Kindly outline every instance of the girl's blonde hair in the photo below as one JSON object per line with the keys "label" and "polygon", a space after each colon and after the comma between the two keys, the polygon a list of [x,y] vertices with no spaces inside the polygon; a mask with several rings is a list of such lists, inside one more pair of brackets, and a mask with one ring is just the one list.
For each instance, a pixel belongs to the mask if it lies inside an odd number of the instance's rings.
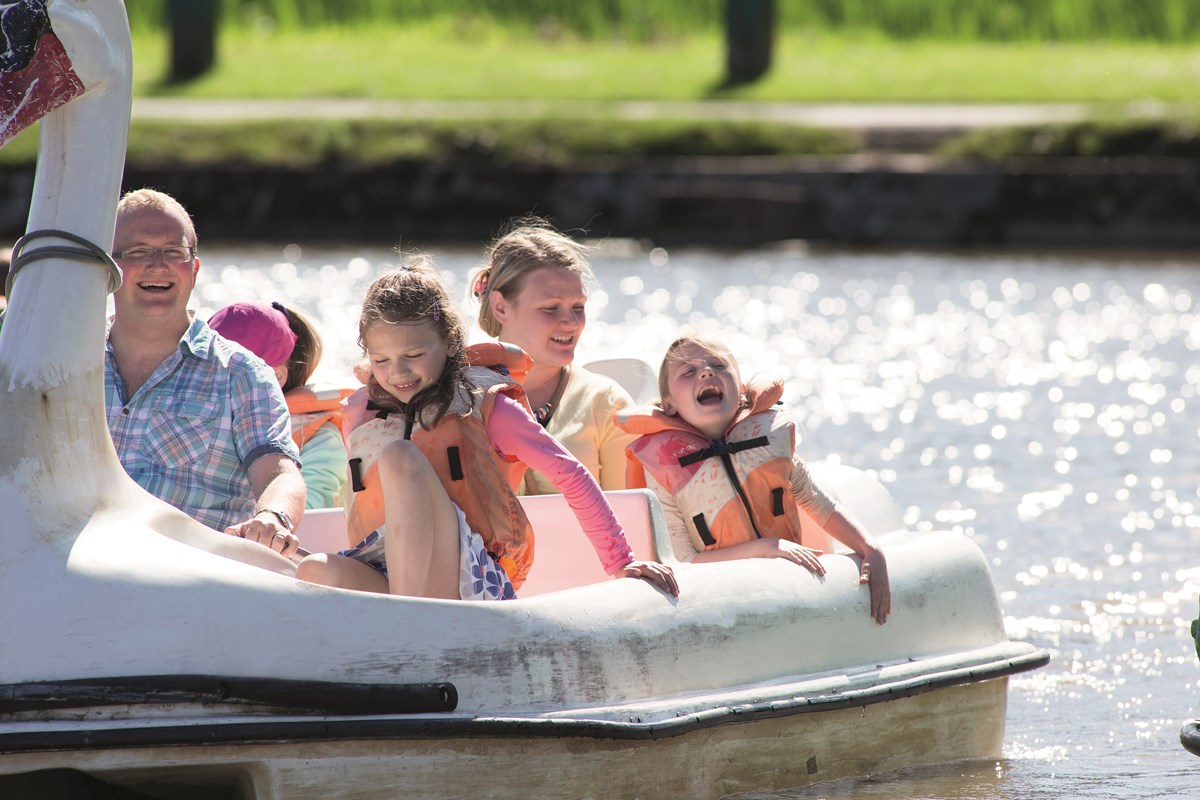
{"label": "girl's blonde hair", "polygon": [[367,380],[370,399],[385,408],[403,411],[409,420],[419,420],[424,427],[436,425],[449,410],[460,388],[470,392],[470,385],[463,373],[466,361],[466,339],[462,319],[454,307],[431,258],[425,254],[412,257],[399,269],[386,273],[372,283],[365,297],[359,323],[359,344],[366,353],[366,332],[377,325],[418,324],[427,323],[434,327],[447,352],[446,364],[437,382],[419,392],[405,405],[376,383],[373,375]]}
{"label": "girl's blonde hair", "polygon": [[658,374],[658,385],[660,396],[660,408],[669,397],[669,371],[672,364],[681,363],[680,351],[685,347],[690,345],[707,351],[725,360],[732,369],[738,370],[738,375],[740,380],[740,371],[731,351],[722,343],[715,339],[695,334],[686,334],[679,337],[669,345],[660,366]]}
{"label": "girl's blonde hair", "polygon": [[513,302],[523,289],[528,275],[535,270],[545,267],[557,267],[578,273],[584,281],[592,280],[593,275],[586,258],[587,248],[554,228],[545,220],[533,216],[517,220],[489,246],[485,264],[472,278],[472,293],[481,303],[478,316],[478,324],[490,337],[500,336],[501,325],[495,318],[488,298],[491,291],[498,291],[508,302]]}

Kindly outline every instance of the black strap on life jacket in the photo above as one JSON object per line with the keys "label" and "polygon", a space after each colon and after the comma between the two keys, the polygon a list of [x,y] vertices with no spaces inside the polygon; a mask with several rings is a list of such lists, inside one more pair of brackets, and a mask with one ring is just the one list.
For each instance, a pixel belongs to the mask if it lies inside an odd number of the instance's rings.
{"label": "black strap on life jacket", "polygon": [[[715,456],[719,457],[725,472],[735,492],[739,498],[745,510],[751,527],[757,538],[763,538],[754,517],[751,505],[740,483],[733,464],[732,455],[752,448],[769,446],[768,436],[760,436],[755,438],[734,442],[728,442],[722,439],[713,441],[709,447],[680,457],[677,463],[685,467]],[[705,539],[708,530],[707,526],[700,535],[706,544],[716,544],[709,533]],[[701,531],[698,524],[696,530]]]}
{"label": "black strap on life jacket", "polygon": [[386,420],[391,413],[395,413],[395,409],[389,408],[379,404],[375,401],[371,399],[368,399],[365,407],[367,411],[372,411],[377,412],[375,416],[376,419]]}
{"label": "black strap on life jacket", "polygon": [[711,546],[716,544],[716,540],[712,535],[708,527],[703,513],[693,516],[692,521],[703,542],[706,546]]}
{"label": "black strap on life jacket", "polygon": [[414,420],[402,409],[393,408],[379,404],[372,400],[368,399],[365,410],[377,412],[374,419],[385,420],[393,414],[401,413],[405,413],[405,424],[404,439],[411,440],[414,424]]}
{"label": "black strap on life jacket", "polygon": [[751,439],[734,442],[727,442],[723,440],[716,440],[711,443],[710,447],[682,456],[678,460],[679,466],[688,466],[715,456],[726,456],[757,447],[764,447],[769,445],[769,439],[765,435]]}
{"label": "black strap on life jacket", "polygon": [[447,455],[449,470],[449,474],[452,481],[462,481],[464,477],[460,453],[460,448],[456,446],[447,447]]}
{"label": "black strap on life jacket", "polygon": [[[350,473],[352,491],[357,493],[365,490],[362,472],[362,458],[352,458],[348,461]],[[374,401],[368,399],[366,406],[367,411],[377,411],[375,419],[386,420],[391,414],[400,413],[400,410],[380,405]],[[412,419],[406,416],[405,421],[404,439],[411,440],[414,424]]]}
{"label": "black strap on life jacket", "polygon": [[774,516],[778,517],[785,515],[784,498],[784,492],[783,488],[774,488],[772,491],[772,512]]}

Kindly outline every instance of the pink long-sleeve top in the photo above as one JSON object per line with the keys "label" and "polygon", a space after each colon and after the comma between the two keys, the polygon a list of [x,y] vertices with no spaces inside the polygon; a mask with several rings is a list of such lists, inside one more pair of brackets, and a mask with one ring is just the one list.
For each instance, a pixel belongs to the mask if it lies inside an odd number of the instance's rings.
{"label": "pink long-sleeve top", "polygon": [[553,487],[563,495],[590,541],[608,574],[612,574],[635,559],[622,528],[594,476],[534,419],[523,405],[506,395],[498,394],[487,424],[487,433],[494,446],[503,454],[515,457],[547,478]]}

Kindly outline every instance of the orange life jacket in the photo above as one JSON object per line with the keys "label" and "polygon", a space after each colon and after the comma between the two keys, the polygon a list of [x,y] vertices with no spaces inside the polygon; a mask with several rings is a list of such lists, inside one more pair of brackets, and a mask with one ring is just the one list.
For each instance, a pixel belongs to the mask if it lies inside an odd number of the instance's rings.
{"label": "orange life jacket", "polygon": [[533,531],[515,492],[527,468],[520,460],[499,453],[488,437],[486,428],[497,396],[503,394],[527,405],[523,387],[498,370],[525,374],[533,361],[516,346],[489,344],[468,349],[468,366],[464,373],[476,390],[471,394],[461,392],[441,421],[430,429],[398,412],[382,412],[354,424],[348,438],[352,490],[347,499],[347,532],[352,547],[386,522],[376,461],[386,446],[397,439],[408,438],[420,449],[434,469],[451,500],[462,510],[471,529],[481,535],[487,547],[517,589],[524,581],[532,563],[534,548]]}
{"label": "orange life jacket", "polygon": [[786,413],[774,408],[783,391],[781,381],[760,383],[748,388],[749,406],[740,410],[721,440],[713,441],[682,420],[657,410],[635,409],[619,412],[617,426],[640,437],[627,447],[629,480],[644,480],[647,474],[672,497],[685,521],[708,550],[725,547],[767,536],[801,542],[800,518],[792,489],[793,454],[795,446],[795,425]]}
{"label": "orange life jacket", "polygon": [[326,388],[316,389],[310,386],[300,386],[289,391],[285,396],[292,423],[292,435],[297,447],[302,449],[305,443],[326,423],[333,424],[344,437],[344,415],[341,403],[355,391],[347,388]]}

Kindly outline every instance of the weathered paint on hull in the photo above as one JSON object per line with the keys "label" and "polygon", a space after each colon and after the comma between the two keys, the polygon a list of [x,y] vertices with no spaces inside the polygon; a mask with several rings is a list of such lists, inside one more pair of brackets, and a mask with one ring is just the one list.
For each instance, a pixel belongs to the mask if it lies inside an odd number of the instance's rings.
{"label": "weathered paint on hull", "polygon": [[255,745],[174,747],[35,753],[0,758],[0,774],[66,767],[83,770],[107,781],[142,789],[162,783],[220,788],[238,787],[255,800],[373,800],[383,797],[451,798],[456,797],[531,798],[642,797],[717,798],[743,791],[776,791],[808,784],[955,760],[997,758],[1002,754],[1007,679],[1000,678],[862,707],[720,726],[666,739],[640,741],[582,738],[460,738],[326,742],[289,742]]}

